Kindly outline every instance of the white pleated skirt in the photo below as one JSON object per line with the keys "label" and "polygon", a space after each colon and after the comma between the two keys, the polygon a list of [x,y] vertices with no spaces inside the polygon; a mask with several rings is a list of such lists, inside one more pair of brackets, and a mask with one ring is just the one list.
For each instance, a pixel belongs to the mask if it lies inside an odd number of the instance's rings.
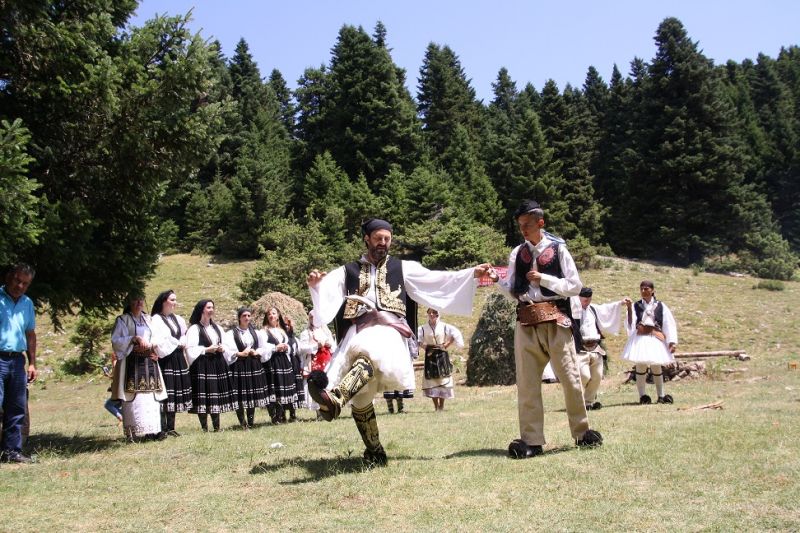
{"label": "white pleated skirt", "polygon": [[329,388],[335,387],[351,367],[354,360],[361,355],[366,355],[372,362],[374,370],[374,378],[378,384],[377,392],[400,390],[415,390],[415,378],[407,342],[398,331],[391,327],[382,325],[373,325],[358,332],[355,325],[350,327],[345,337],[336,349],[327,372],[329,379]]}
{"label": "white pleated skirt", "polygon": [[674,356],[668,349],[666,343],[651,335],[643,335],[633,334],[628,339],[621,356],[622,360],[628,361],[635,364],[658,365],[664,365],[676,362]]}

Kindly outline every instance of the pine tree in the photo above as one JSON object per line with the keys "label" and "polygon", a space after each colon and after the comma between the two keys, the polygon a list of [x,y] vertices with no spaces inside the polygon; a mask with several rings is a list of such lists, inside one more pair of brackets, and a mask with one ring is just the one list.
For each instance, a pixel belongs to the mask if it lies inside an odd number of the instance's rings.
{"label": "pine tree", "polygon": [[405,169],[411,168],[419,152],[419,127],[413,103],[407,90],[402,85],[402,72],[393,63],[387,48],[377,45],[361,27],[343,26],[332,52],[329,81],[319,106],[307,106],[308,102],[301,99],[301,114],[318,112],[317,116],[301,118],[301,126],[313,128],[300,137],[316,139],[315,145],[305,145],[317,154],[327,149],[350,177],[364,174],[369,185],[386,175],[392,165],[398,164]]}
{"label": "pine tree", "polygon": [[281,73],[278,69],[273,69],[270,75],[268,83],[274,94],[279,104],[281,120],[286,130],[291,137],[294,133],[296,120],[295,119],[296,109],[292,101],[292,94],[288,87],[286,82]]}
{"label": "pine tree", "polygon": [[689,262],[729,251],[750,253],[761,261],[791,262],[786,245],[775,232],[775,224],[761,207],[764,199],[752,188],[744,185],[739,141],[733,130],[730,107],[710,61],[701,54],[677,18],[663,20],[656,33],[657,52],[649,67],[643,94],[644,113],[634,134],[643,140],[639,167],[629,182],[631,224],[630,229],[635,245],[631,247],[650,256]]}
{"label": "pine tree", "polygon": [[425,141],[431,148],[436,157],[441,157],[451,144],[456,127],[464,128],[471,142],[477,142],[480,128],[480,108],[475,96],[475,92],[466,76],[458,57],[448,46],[441,47],[431,42],[427,48],[420,72],[417,99],[418,103],[417,110],[422,118]]}
{"label": "pine tree", "polygon": [[214,81],[210,62],[214,52],[201,38],[190,33],[184,17],[158,17],[125,33],[121,31],[137,4],[128,0],[117,2],[4,2],[0,10],[5,38],[0,41],[0,71],[4,80],[0,89],[0,118],[12,122],[19,117],[30,133],[28,178],[42,185],[36,190],[43,229],[36,243],[18,250],[18,257],[35,265],[38,279],[29,293],[46,301],[55,320],[76,305],[108,309],[117,307],[131,288],[140,285],[153,271],[159,252],[157,209],[168,183],[179,183],[196,172],[219,142],[214,137],[224,105],[207,99]]}

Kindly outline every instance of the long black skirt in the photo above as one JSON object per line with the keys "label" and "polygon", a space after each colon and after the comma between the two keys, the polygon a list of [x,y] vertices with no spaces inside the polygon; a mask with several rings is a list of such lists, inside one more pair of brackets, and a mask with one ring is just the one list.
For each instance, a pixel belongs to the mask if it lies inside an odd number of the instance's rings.
{"label": "long black skirt", "polygon": [[190,410],[192,406],[192,392],[191,379],[182,348],[178,348],[168,356],[159,359],[158,362],[162,373],[167,394],[167,399],[163,403],[167,412],[185,412]]}
{"label": "long black skirt", "polygon": [[267,378],[260,360],[256,357],[251,357],[239,358],[229,367],[233,384],[235,397],[237,398],[240,408],[266,407],[268,403],[268,387]]}
{"label": "long black skirt", "polygon": [[[274,352],[271,358],[264,365],[264,369],[268,380],[269,386],[268,393],[269,403],[275,405],[298,407],[300,400],[297,387],[297,381],[294,364],[289,355],[283,352]],[[303,395],[302,385],[300,391]]]}
{"label": "long black skirt", "polygon": [[210,355],[202,355],[193,362],[189,369],[192,388],[192,406],[189,412],[196,413],[219,413],[233,411],[238,408],[238,402],[235,398],[231,379],[227,364],[221,352]]}

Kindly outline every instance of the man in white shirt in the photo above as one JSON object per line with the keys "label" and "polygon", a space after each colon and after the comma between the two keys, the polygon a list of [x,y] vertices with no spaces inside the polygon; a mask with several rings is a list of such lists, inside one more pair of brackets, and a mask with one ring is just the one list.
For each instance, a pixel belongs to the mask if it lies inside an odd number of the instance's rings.
{"label": "man in white shirt", "polygon": [[[562,386],[571,433],[578,446],[596,446],[603,443],[600,433],[590,429],[583,397],[579,365],[572,332],[572,311],[569,297],[578,295],[582,285],[574,261],[562,240],[544,231],[544,212],[537,202],[525,199],[514,214],[525,241],[510,253],[508,275],[499,285],[509,298],[517,302],[517,321],[515,331],[515,356],[520,436],[509,445],[509,457],[523,459],[542,454],[545,441],[543,429],[544,422],[541,389],[542,372],[549,361]],[[493,281],[498,281],[498,276],[492,272]]]}

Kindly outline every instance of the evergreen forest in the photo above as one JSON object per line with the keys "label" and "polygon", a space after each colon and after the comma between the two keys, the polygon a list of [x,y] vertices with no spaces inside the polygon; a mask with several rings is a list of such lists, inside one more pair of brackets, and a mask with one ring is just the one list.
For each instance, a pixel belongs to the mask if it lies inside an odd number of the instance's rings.
{"label": "evergreen forest", "polygon": [[393,254],[416,259],[431,268],[453,269],[485,261],[504,265],[510,247],[520,240],[512,214],[521,199],[534,198],[545,207],[548,230],[565,238],[579,265],[589,266],[598,254],[613,254],[721,272],[737,271],[775,280],[794,277],[800,250],[800,47],[789,43],[771,56],[754,50],[754,59],[714,65],[678,19],[666,18],[654,31],[653,57],[615,66],[608,81],[589,65],[582,87],[559,86],[552,80],[539,87],[513,79],[527,76],[498,66],[491,102],[479,100],[455,50],[433,41],[422,51],[419,72],[405,72],[392,61],[390,31],[380,21],[371,30],[343,24],[327,58],[290,84],[279,71],[255,62],[244,37],[231,51],[188,30],[188,16],[160,16],[137,28],[129,25],[137,0],[99,1],[5,0],[0,5],[0,266],[26,261],[38,270],[30,294],[56,318],[77,309],[117,310],[128,292],[152,275],[160,254],[195,252],[230,258],[259,258],[258,267],[240,282],[244,298],[253,300],[271,289],[308,301],[304,272],[354,259],[362,249],[359,224],[372,215],[390,220],[395,228]]}

